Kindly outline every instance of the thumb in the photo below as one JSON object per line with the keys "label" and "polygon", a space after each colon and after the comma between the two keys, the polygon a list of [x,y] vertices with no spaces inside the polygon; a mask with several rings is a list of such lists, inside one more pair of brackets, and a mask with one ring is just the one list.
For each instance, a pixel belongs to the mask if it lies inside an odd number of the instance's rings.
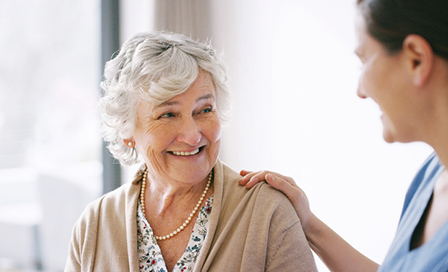
{"label": "thumb", "polygon": [[297,189],[291,184],[285,180],[275,176],[271,174],[267,174],[265,178],[268,184],[275,188],[276,189],[283,192],[289,199],[293,199],[296,195],[295,189]]}

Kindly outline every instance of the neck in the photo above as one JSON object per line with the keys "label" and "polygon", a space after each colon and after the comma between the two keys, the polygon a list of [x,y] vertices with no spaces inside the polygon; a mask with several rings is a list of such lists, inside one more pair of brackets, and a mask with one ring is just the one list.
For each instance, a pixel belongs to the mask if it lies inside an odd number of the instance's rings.
{"label": "neck", "polygon": [[[148,191],[146,185],[148,180],[147,170],[143,173],[140,197],[140,202],[142,210],[146,214],[146,203],[153,203],[150,215],[150,221],[155,222],[159,221],[163,222],[163,225],[170,225],[174,218],[179,217],[179,213],[183,214],[183,211],[189,202],[191,202],[191,195],[196,194],[194,187],[198,186],[191,186],[192,190],[192,194],[170,194],[166,195],[157,193],[157,188],[152,190],[150,188]],[[156,240],[164,240],[172,238],[185,229],[194,218],[208,194],[210,188],[212,176],[212,171],[207,176],[206,184],[204,190],[200,193],[200,197],[193,209],[185,221],[170,233],[165,235],[154,236]],[[154,196],[148,201],[146,201],[146,196],[149,190],[149,195]],[[174,200],[176,195],[180,195],[181,197]],[[165,215],[167,219],[163,219]],[[171,204],[175,203],[175,205]]]}
{"label": "neck", "polygon": [[[426,142],[433,148],[440,160],[443,165],[448,169],[448,142],[447,138],[448,132],[448,120],[443,118],[439,116],[434,118],[441,118],[432,129],[429,134],[431,138]],[[448,110],[446,113],[447,118],[448,118]]]}
{"label": "neck", "polygon": [[148,174],[146,185],[145,198],[152,212],[159,215],[162,215],[175,209],[181,209],[184,207],[190,209],[192,203],[196,203],[203,193],[207,183],[208,176],[199,183],[193,184],[183,184],[176,182],[163,181],[160,179],[157,180]]}
{"label": "neck", "polygon": [[448,142],[447,138],[448,132],[448,90],[440,91],[439,89],[438,93],[442,93],[442,95],[437,96],[437,99],[433,99],[426,110],[425,115],[426,117],[422,123],[424,124],[423,128],[419,136],[422,141],[428,144],[433,148],[440,160],[443,165],[448,169]]}
{"label": "neck", "polygon": [[435,151],[445,169],[448,169],[448,152],[444,152],[436,150]]}
{"label": "neck", "polygon": [[435,151],[440,159],[441,162],[447,169],[448,165],[448,143],[447,139],[448,131],[448,61],[442,58],[436,56],[434,59],[434,70],[431,74],[431,79],[420,93],[427,98],[422,115],[425,116],[423,129],[420,135],[420,140],[422,140],[431,146]]}

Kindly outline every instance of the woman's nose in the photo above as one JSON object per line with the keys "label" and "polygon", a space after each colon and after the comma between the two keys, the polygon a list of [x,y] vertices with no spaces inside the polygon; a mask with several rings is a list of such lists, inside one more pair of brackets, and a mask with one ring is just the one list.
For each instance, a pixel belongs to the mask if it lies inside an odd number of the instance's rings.
{"label": "woman's nose", "polygon": [[361,86],[361,80],[359,80],[358,83],[356,92],[359,97],[363,99],[367,98],[368,97],[364,94],[363,89]]}
{"label": "woman's nose", "polygon": [[192,146],[198,145],[202,137],[202,134],[198,125],[194,119],[192,118],[186,118],[188,119],[183,119],[181,124],[180,124],[178,137],[177,138],[178,141],[186,143]]}

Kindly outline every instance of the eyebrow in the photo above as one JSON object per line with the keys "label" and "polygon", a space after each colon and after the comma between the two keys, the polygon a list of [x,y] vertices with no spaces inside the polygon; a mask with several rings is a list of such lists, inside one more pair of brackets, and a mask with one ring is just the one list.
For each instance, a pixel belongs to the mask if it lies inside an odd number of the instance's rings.
{"label": "eyebrow", "polygon": [[[158,108],[170,106],[180,104],[180,102],[178,101],[166,101],[157,106],[156,108]],[[197,103],[202,100],[213,99],[214,99],[214,95],[210,93],[202,96],[197,99],[196,102]]]}

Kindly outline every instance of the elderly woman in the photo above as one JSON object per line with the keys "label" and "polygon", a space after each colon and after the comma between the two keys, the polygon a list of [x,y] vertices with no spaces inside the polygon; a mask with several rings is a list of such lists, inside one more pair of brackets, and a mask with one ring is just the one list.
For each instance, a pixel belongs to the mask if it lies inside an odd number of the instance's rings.
{"label": "elderly woman", "polygon": [[65,271],[316,271],[315,263],[294,208],[285,196],[266,184],[261,184],[248,191],[236,183],[242,177],[217,159],[220,148],[222,123],[227,119],[229,108],[229,94],[225,69],[221,61],[210,46],[199,43],[181,35],[164,33],[134,35],[123,46],[118,55],[105,65],[105,81],[101,84],[105,94],[100,103],[103,114],[105,140],[109,142],[109,150],[124,166],[144,162],[135,180],[103,196],[88,206],[75,226]]}

